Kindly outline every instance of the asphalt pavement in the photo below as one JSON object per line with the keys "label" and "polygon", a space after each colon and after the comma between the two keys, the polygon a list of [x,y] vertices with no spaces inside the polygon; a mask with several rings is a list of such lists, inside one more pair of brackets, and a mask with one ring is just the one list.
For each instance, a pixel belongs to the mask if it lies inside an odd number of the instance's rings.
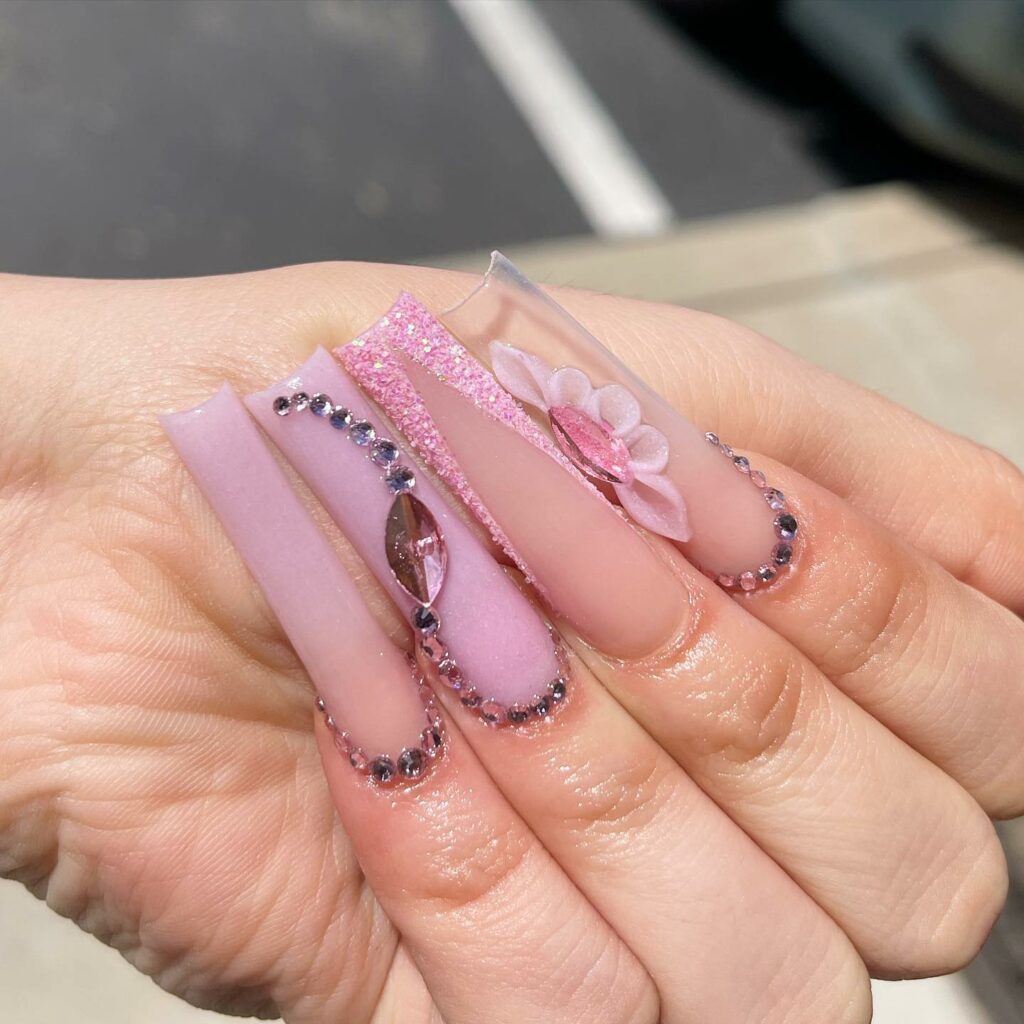
{"label": "asphalt pavement", "polygon": [[[214,273],[334,258],[395,261],[594,232],[574,191],[448,0],[1,0],[0,16],[0,271],[129,277]],[[540,0],[531,7],[664,198],[672,218],[685,219],[804,199],[843,184],[906,176],[907,161],[900,145],[854,108],[775,26],[765,5],[739,19],[675,17],[658,5],[624,0]],[[555,113],[554,130],[572,151],[576,117]],[[517,56],[524,44],[509,37],[507,51]]]}

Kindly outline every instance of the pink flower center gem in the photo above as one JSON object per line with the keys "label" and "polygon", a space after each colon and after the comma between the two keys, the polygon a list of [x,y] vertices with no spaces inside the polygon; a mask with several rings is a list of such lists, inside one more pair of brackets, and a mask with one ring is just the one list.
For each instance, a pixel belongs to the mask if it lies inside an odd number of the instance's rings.
{"label": "pink flower center gem", "polygon": [[556,439],[564,452],[580,470],[591,477],[605,482],[629,485],[635,476],[630,466],[630,454],[625,442],[613,435],[608,425],[594,420],[576,406],[553,406],[549,411],[549,417]]}

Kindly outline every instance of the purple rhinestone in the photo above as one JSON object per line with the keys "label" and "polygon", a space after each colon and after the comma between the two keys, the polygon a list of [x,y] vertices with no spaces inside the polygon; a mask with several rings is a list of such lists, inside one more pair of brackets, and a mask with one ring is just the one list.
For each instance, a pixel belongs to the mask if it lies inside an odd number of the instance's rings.
{"label": "purple rhinestone", "polygon": [[529,707],[519,704],[515,704],[508,708],[508,720],[514,724],[521,724],[529,720],[530,715],[530,711]]}
{"label": "purple rhinestone", "polygon": [[791,513],[784,513],[776,517],[774,524],[779,537],[784,540],[792,540],[796,535],[798,531],[798,524],[796,519]]}
{"label": "purple rhinestone", "polygon": [[340,430],[344,429],[350,425],[353,417],[349,410],[341,406],[336,406],[333,410],[330,416],[329,421],[333,428]]}
{"label": "purple rhinestone", "polygon": [[286,396],[282,395],[274,399],[272,407],[275,413],[280,416],[286,416],[291,410],[292,405],[290,399]]}
{"label": "purple rhinestone", "polygon": [[364,420],[351,423],[349,435],[353,442],[359,446],[364,447],[372,443],[375,438],[376,434],[375,428],[368,422]]}
{"label": "purple rhinestone", "polygon": [[333,406],[328,396],[322,393],[317,393],[311,399],[309,405],[310,411],[315,415],[320,417],[329,416],[333,411]]}
{"label": "purple rhinestone", "polygon": [[398,446],[392,441],[385,439],[378,439],[373,444],[370,457],[373,462],[380,467],[385,468],[395,462],[399,454]]}
{"label": "purple rhinestone", "polygon": [[440,618],[429,607],[421,605],[417,607],[412,616],[412,622],[417,631],[426,636],[430,636],[436,633],[440,625]]}
{"label": "purple rhinestone", "polygon": [[423,751],[417,748],[404,749],[398,760],[397,766],[399,774],[408,779],[414,779],[423,774],[427,759]]}
{"label": "purple rhinestone", "polygon": [[773,548],[772,556],[772,560],[776,566],[783,566],[788,564],[791,560],[793,553],[793,549],[791,545],[784,543],[780,543]]}
{"label": "purple rhinestone", "polygon": [[763,489],[766,485],[766,478],[763,472],[756,470],[751,470],[750,475],[750,480],[759,488]]}
{"label": "purple rhinestone", "polygon": [[735,456],[733,459],[733,463],[740,472],[747,474],[750,472],[750,464],[748,459],[744,456]]}
{"label": "purple rhinestone", "polygon": [[494,700],[487,700],[482,703],[478,709],[478,713],[481,719],[488,725],[496,725],[505,720],[507,713],[507,709],[501,704]]}
{"label": "purple rhinestone", "polygon": [[785,505],[785,497],[782,492],[774,488],[766,488],[763,493],[766,501],[771,508],[776,511],[782,510]]}
{"label": "purple rhinestone", "polygon": [[386,484],[389,490],[393,494],[399,494],[406,493],[412,489],[415,485],[415,475],[409,468],[400,466],[392,470],[386,478]]}
{"label": "purple rhinestone", "polygon": [[720,440],[717,434],[709,431],[704,434],[705,438],[708,442],[710,444],[716,447],[718,447],[720,443]]}
{"label": "purple rhinestone", "polygon": [[380,755],[373,760],[369,765],[369,772],[374,781],[380,784],[385,784],[391,781],[396,773],[396,766],[394,761],[389,757],[385,755]]}
{"label": "purple rhinestone", "polygon": [[765,564],[760,566],[757,572],[758,578],[763,582],[767,583],[772,581],[777,575],[777,570],[767,564]]}
{"label": "purple rhinestone", "polygon": [[303,411],[309,406],[310,400],[310,396],[305,392],[299,391],[292,396],[291,403],[293,408],[298,411]]}
{"label": "purple rhinestone", "polygon": [[545,696],[536,701],[531,707],[532,713],[538,717],[547,717],[551,711],[551,701],[549,697]]}
{"label": "purple rhinestone", "polygon": [[552,702],[557,704],[563,702],[567,695],[567,689],[565,681],[559,678],[552,682],[549,687],[550,695]]}
{"label": "purple rhinestone", "polygon": [[739,578],[740,587],[745,591],[751,591],[755,589],[756,585],[756,579],[755,575],[752,571],[748,571],[741,574]]}

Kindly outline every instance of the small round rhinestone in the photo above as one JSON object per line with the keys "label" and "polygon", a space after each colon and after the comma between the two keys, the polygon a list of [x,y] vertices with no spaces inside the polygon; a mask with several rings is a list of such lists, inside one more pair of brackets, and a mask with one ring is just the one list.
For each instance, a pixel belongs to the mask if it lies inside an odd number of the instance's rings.
{"label": "small round rhinestone", "polygon": [[758,470],[751,470],[750,475],[750,480],[759,488],[763,489],[766,485],[767,481],[764,473]]}
{"label": "small round rhinestone", "polygon": [[782,510],[785,505],[785,497],[782,492],[774,488],[766,488],[763,493],[766,501],[771,508],[776,511]]}
{"label": "small round rhinestone", "polygon": [[783,513],[776,518],[774,524],[779,537],[784,540],[792,540],[796,535],[798,531],[798,524],[796,519],[791,513]]}
{"label": "small round rhinestone", "polygon": [[363,751],[360,748],[356,747],[349,752],[349,761],[353,768],[360,770],[365,770],[368,764],[368,759]]}
{"label": "small round rhinestone", "polygon": [[729,574],[720,574],[717,579],[717,581],[722,587],[729,588],[735,587],[737,580],[735,575]]}
{"label": "small round rhinestone", "polygon": [[321,393],[317,393],[311,399],[309,405],[310,411],[315,415],[320,417],[329,416],[333,411],[333,407],[328,395]]}
{"label": "small round rhinestone", "polygon": [[399,450],[397,445],[393,441],[385,439],[377,439],[372,445],[370,457],[375,464],[383,468],[388,467],[394,463],[399,455]]}
{"label": "small round rhinestone", "polygon": [[325,723],[327,727],[330,731],[336,731],[336,725],[335,721],[332,716],[328,714],[325,719]]}
{"label": "small round rhinestone", "polygon": [[309,406],[310,400],[310,396],[305,392],[299,391],[294,394],[291,399],[292,407],[298,411],[303,411]]}
{"label": "small round rhinestone", "polygon": [[436,756],[443,745],[443,736],[440,730],[433,728],[426,728],[421,735],[421,746],[425,753],[430,757]]}
{"label": "small round rhinestone", "polygon": [[760,566],[757,572],[758,578],[763,582],[767,583],[772,581],[777,575],[777,570],[768,564],[765,564]]}
{"label": "small round rhinestone", "polygon": [[530,708],[521,704],[515,704],[508,708],[508,720],[514,724],[521,724],[529,720],[530,714]]}
{"label": "small round rhinestone", "polygon": [[341,406],[336,406],[331,413],[329,421],[332,427],[339,430],[347,428],[351,423],[353,418],[351,413],[348,409]]}
{"label": "small round rhinestone", "polygon": [[718,447],[720,443],[720,439],[716,433],[710,431],[705,433],[705,438],[709,444],[713,446]]}
{"label": "small round rhinestone", "polygon": [[773,548],[772,559],[775,565],[780,566],[786,565],[791,561],[793,553],[793,549],[791,545],[784,543],[780,543]]}
{"label": "small round rhinestone", "polygon": [[364,447],[370,445],[376,437],[376,431],[372,424],[364,420],[351,423],[349,435],[353,442],[359,446]]}
{"label": "small round rhinestone", "polygon": [[461,690],[463,682],[463,674],[460,668],[453,659],[447,657],[438,665],[438,672],[441,679],[447,686],[454,690]]}
{"label": "small round rhinestone", "polygon": [[391,781],[396,773],[396,766],[394,761],[389,757],[385,755],[380,755],[373,760],[369,765],[369,772],[374,781],[380,784],[385,784]]}
{"label": "small round rhinestone", "polygon": [[531,707],[532,713],[538,717],[547,717],[551,711],[551,701],[549,697],[545,696],[536,701]]}
{"label": "small round rhinestone", "polygon": [[419,644],[420,651],[424,654],[428,661],[435,665],[440,665],[447,657],[447,649],[443,642],[436,636],[430,637],[421,637]]}
{"label": "small round rhinestone", "polygon": [[406,493],[411,490],[415,485],[415,474],[407,467],[399,466],[391,471],[386,478],[386,483],[389,490],[392,494],[399,494]]}
{"label": "small round rhinestone", "polygon": [[496,725],[505,720],[507,713],[507,709],[501,704],[494,700],[487,700],[482,703],[478,709],[478,713],[481,719],[488,725]]}
{"label": "small round rhinestone", "polygon": [[751,591],[755,589],[756,585],[756,578],[754,572],[748,571],[741,574],[739,578],[740,587],[745,591]]}
{"label": "small round rhinestone", "polygon": [[417,778],[423,774],[427,759],[425,754],[421,749],[415,748],[404,749],[398,760],[398,771],[404,778],[411,779]]}
{"label": "small round rhinestone", "polygon": [[481,698],[474,688],[470,688],[463,692],[460,698],[461,702],[465,707],[473,709],[478,708],[482,702]]}
{"label": "small round rhinestone", "polygon": [[567,687],[565,681],[559,678],[552,682],[549,687],[550,695],[552,702],[558,704],[565,700],[567,693]]}
{"label": "small round rhinestone", "polygon": [[430,608],[424,605],[420,605],[415,610],[412,617],[412,622],[417,631],[426,636],[431,636],[437,632],[440,626],[440,620],[436,613]]}
{"label": "small round rhinestone", "polygon": [[281,395],[273,400],[273,411],[279,416],[285,416],[290,412],[292,407],[291,400],[286,396]]}
{"label": "small round rhinestone", "polygon": [[322,713],[326,712],[326,706],[324,701],[321,696],[317,696],[315,701],[315,705],[318,711]]}
{"label": "small round rhinestone", "polygon": [[744,456],[735,456],[733,459],[733,463],[739,471],[745,474],[749,474],[750,470],[750,464],[749,459]]}

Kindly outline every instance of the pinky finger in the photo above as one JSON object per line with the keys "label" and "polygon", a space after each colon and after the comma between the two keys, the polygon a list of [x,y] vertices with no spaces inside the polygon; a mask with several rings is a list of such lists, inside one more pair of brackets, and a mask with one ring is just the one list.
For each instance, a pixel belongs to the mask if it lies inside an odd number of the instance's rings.
{"label": "pinky finger", "polygon": [[385,791],[368,785],[339,756],[329,730],[319,720],[317,738],[330,791],[366,877],[420,971],[443,1019],[450,1024],[519,1024],[523,1021],[652,1024],[659,1019],[658,997],[644,969],[570,881],[497,790],[460,735],[450,736],[444,761],[416,784]]}

